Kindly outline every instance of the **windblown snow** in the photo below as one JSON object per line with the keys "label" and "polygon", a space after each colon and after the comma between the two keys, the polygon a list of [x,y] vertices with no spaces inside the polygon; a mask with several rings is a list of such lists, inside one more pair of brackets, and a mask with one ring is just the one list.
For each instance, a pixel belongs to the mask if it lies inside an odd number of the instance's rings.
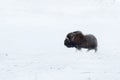
{"label": "windblown snow", "polygon": [[[119,38],[120,30],[120,0],[1,0],[0,3],[0,80],[120,80],[120,62],[119,64],[120,56],[120,36]],[[98,51],[95,53],[92,51],[87,52],[87,50],[83,48],[80,52],[74,48],[68,48],[64,46],[64,40],[67,33],[77,30],[81,30],[84,34],[94,34],[98,41]]]}

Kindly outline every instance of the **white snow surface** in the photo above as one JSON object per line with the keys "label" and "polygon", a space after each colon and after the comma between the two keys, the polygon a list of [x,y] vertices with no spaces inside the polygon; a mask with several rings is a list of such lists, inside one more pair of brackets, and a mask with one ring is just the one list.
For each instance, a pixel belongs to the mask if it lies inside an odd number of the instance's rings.
{"label": "white snow surface", "polygon": [[[119,38],[120,30],[120,0],[1,0],[0,3],[0,80],[120,80],[120,37]],[[92,50],[88,52],[85,48],[80,51],[78,51],[74,48],[68,48],[64,46],[64,40],[67,33],[77,30],[81,30],[84,34],[91,34],[95,35],[98,41],[98,50],[95,54]]]}

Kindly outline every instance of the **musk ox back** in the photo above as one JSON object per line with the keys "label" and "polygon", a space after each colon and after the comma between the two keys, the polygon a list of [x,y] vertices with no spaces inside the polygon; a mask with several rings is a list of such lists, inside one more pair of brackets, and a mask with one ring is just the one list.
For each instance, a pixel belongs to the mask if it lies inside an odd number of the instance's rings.
{"label": "musk ox back", "polygon": [[95,50],[96,53],[97,49],[97,40],[95,36],[91,34],[85,35],[80,31],[73,31],[75,32],[68,33],[64,41],[64,45],[69,48],[75,47],[76,49],[81,50],[81,48],[85,48],[89,50],[93,50],[91,49]]}

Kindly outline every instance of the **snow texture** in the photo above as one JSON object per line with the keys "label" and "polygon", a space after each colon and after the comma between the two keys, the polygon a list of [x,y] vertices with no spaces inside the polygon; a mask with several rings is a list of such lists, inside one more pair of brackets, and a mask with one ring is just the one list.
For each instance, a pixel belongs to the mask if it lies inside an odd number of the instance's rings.
{"label": "snow texture", "polygon": [[[119,62],[120,58],[120,36],[119,38],[120,30],[120,0],[1,0],[0,3],[0,80],[120,80],[120,64]],[[98,40],[98,50],[96,54],[92,50],[88,52],[85,48],[79,51],[74,48],[68,48],[64,46],[64,40],[67,33],[77,30],[81,30],[84,34],[94,34]]]}

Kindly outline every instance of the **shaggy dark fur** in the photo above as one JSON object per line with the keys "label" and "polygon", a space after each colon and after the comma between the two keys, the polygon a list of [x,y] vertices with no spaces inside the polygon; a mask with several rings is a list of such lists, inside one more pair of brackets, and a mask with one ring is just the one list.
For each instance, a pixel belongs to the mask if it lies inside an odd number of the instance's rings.
{"label": "shaggy dark fur", "polygon": [[81,50],[81,48],[85,48],[89,50],[87,51],[94,49],[96,53],[97,49],[97,38],[96,40],[95,36],[91,35],[92,34],[85,35],[80,31],[73,31],[75,32],[68,33],[65,40],[64,41],[64,45],[69,48],[74,47],[79,50]]}

